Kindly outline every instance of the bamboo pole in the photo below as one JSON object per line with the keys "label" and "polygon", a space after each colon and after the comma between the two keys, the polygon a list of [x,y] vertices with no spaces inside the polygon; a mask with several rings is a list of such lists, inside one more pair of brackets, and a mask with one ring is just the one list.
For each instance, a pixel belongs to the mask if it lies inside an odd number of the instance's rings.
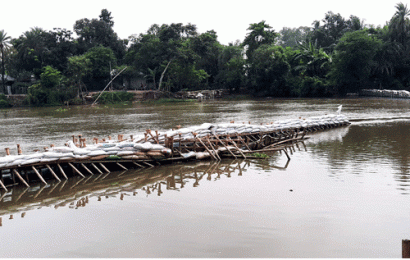
{"label": "bamboo pole", "polygon": [[214,152],[219,161],[221,160],[221,159],[217,152],[210,141],[209,140],[208,136],[206,139],[211,148]]}
{"label": "bamboo pole", "polygon": [[155,166],[147,162],[144,162],[142,163],[146,164],[151,167],[153,167]]}
{"label": "bamboo pole", "polygon": [[85,177],[73,164],[69,163],[67,164],[70,165],[73,169],[75,171],[82,177],[85,178]]}
{"label": "bamboo pole", "polygon": [[123,69],[116,75],[115,76],[107,85],[102,91],[100,94],[95,100],[92,104],[92,106],[93,106],[103,93],[106,89],[116,77],[124,71],[127,67],[126,67]]}
{"label": "bamboo pole", "polygon": [[47,163],[46,166],[50,171],[55,178],[60,182],[61,182],[61,181],[54,171],[53,170]]}
{"label": "bamboo pole", "polygon": [[43,178],[36,168],[33,166],[32,167],[32,168],[37,175],[43,183],[47,185],[47,183]]}
{"label": "bamboo pole", "polygon": [[218,160],[215,156],[208,148],[203,142],[201,139],[196,136],[197,134],[193,132],[192,133],[195,139],[199,141],[204,147],[211,156],[212,157],[216,160]]}
{"label": "bamboo pole", "polygon": [[91,170],[90,170],[86,167],[84,163],[81,163],[81,164],[83,167],[84,168],[92,175],[94,175]]}
{"label": "bamboo pole", "polygon": [[0,181],[0,185],[7,193],[8,191],[8,190],[1,180]]}
{"label": "bamboo pole", "polygon": [[116,164],[122,168],[122,169],[127,170],[129,170],[127,168],[122,165],[118,162]]}
{"label": "bamboo pole", "polygon": [[103,174],[103,172],[93,163],[90,164],[101,174]]}
{"label": "bamboo pole", "polygon": [[245,160],[246,158],[246,156],[242,151],[230,137],[227,138],[232,141],[233,144],[238,150],[242,155],[244,158]]}
{"label": "bamboo pole", "polygon": [[22,177],[15,168],[14,170],[13,168],[13,171],[22,182],[28,187],[31,187],[29,185]]}
{"label": "bamboo pole", "polygon": [[246,146],[248,150],[251,150],[247,143],[244,141],[242,137],[238,135],[237,137],[238,139],[239,140]]}
{"label": "bamboo pole", "polygon": [[132,163],[135,164],[137,166],[142,167],[140,168],[144,168],[146,167],[142,165],[135,162]]}
{"label": "bamboo pole", "polygon": [[60,164],[57,164],[58,167],[65,178],[65,179],[69,179],[68,178],[65,173],[63,169]]}
{"label": "bamboo pole", "polygon": [[98,164],[103,168],[103,169],[109,173],[111,172],[101,163]]}
{"label": "bamboo pole", "polygon": [[236,158],[238,157],[227,147],[225,143],[220,140],[218,136],[214,134],[213,136],[229,151],[229,153],[232,153],[230,154]]}

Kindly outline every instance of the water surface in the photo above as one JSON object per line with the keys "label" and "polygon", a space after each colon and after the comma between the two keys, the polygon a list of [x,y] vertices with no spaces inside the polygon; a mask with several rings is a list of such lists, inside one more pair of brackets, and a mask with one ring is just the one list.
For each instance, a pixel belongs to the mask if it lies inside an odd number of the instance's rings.
{"label": "water surface", "polygon": [[351,126],[311,135],[307,141],[293,147],[290,162],[284,154],[275,153],[267,160],[224,160],[219,163],[208,161],[178,164],[100,175],[89,176],[85,179],[75,177],[60,183],[50,181],[49,185],[37,184],[28,189],[20,185],[0,194],[0,257],[271,257],[401,257],[401,240],[410,238],[409,205],[410,192],[409,165],[410,100],[388,99],[297,99],[259,101],[220,101],[159,104],[138,104],[103,107],[73,107],[60,112],[53,108],[0,110],[0,150],[10,146],[13,154],[17,143],[21,143],[24,153],[52,144],[61,145],[73,135],[81,134],[87,138],[137,134],[149,129],[167,130],[177,125],[186,126],[201,124],[205,122],[220,123],[229,121],[258,123],[335,113],[338,105],[343,105],[343,112],[353,121]]}

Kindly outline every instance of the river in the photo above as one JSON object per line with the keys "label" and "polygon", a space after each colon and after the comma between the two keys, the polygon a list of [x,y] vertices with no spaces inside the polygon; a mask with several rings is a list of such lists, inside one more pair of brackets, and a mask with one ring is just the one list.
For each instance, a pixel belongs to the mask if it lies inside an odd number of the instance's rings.
{"label": "river", "polygon": [[168,165],[108,174],[72,178],[66,181],[11,188],[9,192],[0,191],[0,257],[194,257],[220,258],[231,257],[356,257],[401,257],[401,240],[410,238],[410,169],[410,100],[392,99],[303,99],[219,101],[168,103],[157,104],[149,103],[122,104],[114,106],[55,108],[25,108],[0,111],[0,154],[7,147],[16,154],[16,144],[21,144],[24,153],[53,144],[62,145],[74,135],[81,134],[89,140],[122,134],[126,136],[140,134],[147,129],[167,130],[178,125],[184,127],[205,123],[248,122],[260,124],[279,120],[322,115],[336,112],[338,106],[343,105],[343,112],[352,122],[351,126],[309,135],[310,139],[292,148],[291,160],[281,153],[270,154],[269,159],[206,161]]}

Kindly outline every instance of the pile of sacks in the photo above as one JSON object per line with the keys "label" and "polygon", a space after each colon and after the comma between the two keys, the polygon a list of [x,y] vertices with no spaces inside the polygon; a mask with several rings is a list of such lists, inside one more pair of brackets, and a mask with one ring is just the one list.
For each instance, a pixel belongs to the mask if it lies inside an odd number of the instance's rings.
{"label": "pile of sacks", "polygon": [[[193,133],[196,133],[198,138],[215,135],[256,133],[263,132],[284,131],[288,129],[305,128],[318,128],[328,126],[345,125],[350,123],[346,116],[339,114],[337,115],[331,114],[319,117],[312,117],[305,119],[299,119],[279,121],[265,125],[255,125],[239,123],[227,123],[215,124],[205,123],[201,125],[167,131],[160,134],[158,138],[160,143],[164,142],[165,136],[170,137],[174,137],[175,140],[185,140],[194,138]],[[180,134],[182,138],[178,138]]]}
{"label": "pile of sacks", "polygon": [[139,160],[164,158],[172,154],[172,150],[161,145],[148,142],[144,143],[137,143],[130,141],[117,142],[109,140],[108,142],[91,145],[81,148],[77,147],[72,141],[68,141],[65,146],[48,148],[46,152],[38,152],[26,155],[9,155],[4,157],[0,157],[0,169],[10,167],[29,165],[40,163],[50,163],[67,162],[81,160],[128,159]]}

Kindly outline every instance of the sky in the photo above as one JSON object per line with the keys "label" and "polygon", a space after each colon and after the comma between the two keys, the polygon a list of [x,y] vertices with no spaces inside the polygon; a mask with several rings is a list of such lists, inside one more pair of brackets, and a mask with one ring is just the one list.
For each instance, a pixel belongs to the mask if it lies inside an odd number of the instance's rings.
{"label": "sky", "polygon": [[203,33],[209,30],[213,30],[217,32],[219,42],[226,45],[237,40],[243,41],[247,33],[247,29],[251,23],[257,23],[264,20],[278,33],[283,27],[293,28],[303,26],[311,26],[314,20],[322,20],[328,11],[339,13],[346,19],[353,15],[357,16],[367,24],[384,26],[389,21],[396,11],[395,6],[401,1],[395,0],[371,1],[367,0],[328,0],[324,1],[314,0],[295,0],[291,1],[263,0],[205,0],[201,1],[191,0],[92,0],[72,0],[68,1],[54,0],[0,0],[0,30],[4,30],[10,37],[17,38],[25,32],[35,27],[39,27],[45,30],[51,30],[55,28],[64,28],[72,31],[75,21],[85,18],[91,19],[98,18],[102,9],[106,9],[110,12],[114,22],[114,30],[121,39],[127,39],[130,35],[145,33],[152,24],[190,23],[196,25],[198,33]]}

